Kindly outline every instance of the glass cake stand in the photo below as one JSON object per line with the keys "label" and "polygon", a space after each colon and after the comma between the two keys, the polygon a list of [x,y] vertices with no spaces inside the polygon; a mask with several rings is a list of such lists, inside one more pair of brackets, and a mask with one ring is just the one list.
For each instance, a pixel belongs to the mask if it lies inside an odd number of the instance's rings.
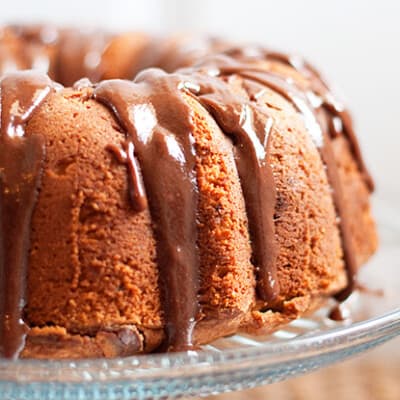
{"label": "glass cake stand", "polygon": [[[398,289],[400,281],[400,220],[395,210],[389,213],[387,205],[380,205],[376,210],[383,209],[388,217],[379,216],[381,246],[379,252],[362,272],[360,280],[370,288],[352,295],[344,306],[350,313],[351,318],[337,323],[326,317],[333,306],[329,305],[306,318],[298,319],[272,335],[261,337],[238,335],[218,340],[200,351],[185,353],[150,355],[107,360],[55,361],[27,360],[9,361],[0,359],[0,400],[11,400],[87,400],[163,399],[183,396],[204,395],[248,388],[279,381],[321,368],[372,348],[400,335],[400,314]],[[384,289],[384,295],[375,293],[373,289]],[[377,268],[383,272],[377,273]]]}

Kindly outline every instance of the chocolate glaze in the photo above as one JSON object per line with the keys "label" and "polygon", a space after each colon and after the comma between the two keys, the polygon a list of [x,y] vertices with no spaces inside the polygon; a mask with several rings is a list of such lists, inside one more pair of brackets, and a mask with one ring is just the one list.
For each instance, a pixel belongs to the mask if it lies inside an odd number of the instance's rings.
{"label": "chocolate glaze", "polygon": [[280,62],[289,66],[300,73],[308,79],[311,91],[318,97],[321,103],[320,107],[326,109],[330,127],[329,134],[333,137],[339,134],[344,134],[348,141],[360,171],[368,188],[372,192],[374,189],[374,183],[363,158],[357,138],[355,134],[350,113],[346,109],[342,103],[332,91],[326,81],[318,71],[310,64],[298,55],[294,55],[268,50],[264,48],[256,46],[235,47],[227,50],[223,53],[240,60],[248,60],[258,61],[263,60]]}
{"label": "chocolate glaze", "polygon": [[114,153],[120,163],[125,163],[129,171],[129,193],[132,204],[134,210],[139,212],[145,210],[147,207],[147,200],[141,176],[140,175],[140,170],[136,159],[134,155],[134,145],[132,141],[128,141],[123,143],[123,149],[120,148],[112,144],[108,145],[107,149]]}
{"label": "chocolate glaze", "polygon": [[[338,170],[331,143],[334,136],[331,132],[332,126],[337,126],[332,116],[341,120],[344,127],[350,123],[347,119],[343,120],[348,113],[344,111],[332,115],[333,100],[328,104],[324,98],[329,98],[327,88],[320,101],[315,101],[321,95],[315,90],[314,95],[314,103],[310,101],[306,91],[292,80],[287,79],[260,67],[255,66],[254,61],[246,64],[245,61],[238,62],[236,66],[231,60],[218,57],[208,61],[213,67],[218,69],[218,73],[222,75],[236,73],[244,78],[249,79],[273,90],[281,95],[293,104],[296,109],[303,115],[306,127],[319,150],[323,161],[327,168],[327,174],[332,190],[333,199],[338,217],[347,276],[347,285],[345,289],[336,295],[337,300],[344,301],[354,291],[358,267],[355,256],[349,223],[349,217],[343,194]],[[354,133],[346,135],[350,142],[355,139]],[[363,161],[361,157],[359,166],[362,172]],[[280,60],[285,56],[279,55],[274,57]],[[368,173],[365,169],[363,176],[368,177]],[[347,132],[353,132],[351,127]],[[359,148],[353,144],[352,148]],[[313,83],[312,88],[318,85]],[[339,106],[335,106],[337,111]]]}
{"label": "chocolate glaze", "polygon": [[338,300],[344,301],[353,291],[358,267],[356,262],[350,228],[348,224],[349,220],[340,181],[338,170],[331,143],[331,138],[328,133],[325,116],[318,112],[307,99],[306,95],[292,84],[292,85],[287,84],[285,80],[280,80],[270,73],[249,71],[241,73],[246,77],[255,80],[273,89],[291,102],[304,117],[305,124],[320,152],[323,161],[327,168],[327,172],[328,180],[332,188],[333,201],[339,218],[339,225],[342,241],[342,245],[348,281],[347,286],[343,291],[336,296]]}
{"label": "chocolate glaze", "polygon": [[349,222],[350,221],[348,211],[344,197],[338,170],[331,143],[331,138],[328,133],[328,127],[326,123],[326,119],[320,116],[319,118],[324,135],[324,145],[320,150],[322,159],[327,167],[327,172],[328,180],[332,188],[332,194],[333,200],[339,220],[339,225],[341,236],[342,247],[347,277],[347,285],[345,289],[340,292],[335,296],[337,300],[342,301],[347,299],[355,289],[358,267],[355,256],[355,252]]}
{"label": "chocolate glaze", "polygon": [[[276,200],[276,191],[271,167],[269,163],[268,152],[272,120],[269,116],[265,105],[252,101],[246,92],[240,93],[235,93],[229,83],[215,75],[215,69],[193,70],[188,69],[186,79],[183,84],[211,114],[223,132],[233,140],[235,153],[235,160],[239,175],[247,212],[253,253],[252,260],[256,268],[257,282],[257,288],[261,298],[272,306],[278,300],[279,290],[279,284],[277,279],[276,262],[278,251],[275,239],[274,222],[273,218]],[[185,69],[181,72],[185,74]]]}
{"label": "chocolate glaze", "polygon": [[25,135],[24,127],[32,115],[53,89],[54,85],[48,77],[30,71],[19,72],[4,76],[0,82],[1,112],[0,143],[1,147],[0,158],[0,210],[1,214],[0,239],[0,355],[7,357],[17,357],[24,345],[28,329],[23,320],[23,309],[25,305],[25,291],[27,267],[30,246],[31,218],[34,210],[41,181],[42,169],[45,156],[45,145],[44,138],[39,134],[29,136]]}
{"label": "chocolate glaze", "polygon": [[328,318],[334,321],[341,322],[345,321],[345,320],[349,319],[348,310],[344,308],[344,306],[345,305],[339,304],[331,309],[328,316]]}
{"label": "chocolate glaze", "polygon": [[[191,302],[180,301],[181,307],[168,303],[168,297],[182,297],[172,283],[178,281],[180,270],[174,264],[174,256],[166,262],[161,254],[166,254],[166,237],[177,236],[180,226],[169,227],[161,225],[159,221],[163,206],[156,203],[158,186],[151,177],[157,168],[148,171],[144,165],[152,165],[160,161],[148,156],[156,143],[147,138],[159,129],[159,109],[164,109],[167,105],[161,101],[160,85],[174,99],[179,98],[178,110],[185,104],[178,92],[188,92],[206,108],[224,133],[233,140],[236,162],[246,206],[253,252],[253,262],[256,268],[258,296],[272,308],[279,300],[279,284],[277,280],[276,259],[278,251],[274,231],[274,216],[276,193],[273,176],[268,157],[268,145],[273,121],[268,115],[268,108],[258,100],[258,95],[266,87],[275,91],[289,101],[303,116],[305,124],[327,167],[328,180],[332,186],[335,206],[337,210],[348,277],[348,287],[336,297],[342,301],[353,291],[357,268],[348,224],[347,212],[343,198],[336,164],[333,154],[326,110],[322,107],[323,101],[314,106],[304,90],[293,81],[256,66],[252,63],[240,62],[224,55],[207,59],[195,67],[181,70],[174,74],[165,75],[155,70],[140,74],[134,83],[119,81],[100,84],[95,90],[95,97],[109,106],[130,134],[134,147],[142,146],[137,155],[142,171],[152,214],[156,219],[161,285],[163,289],[167,329],[168,347],[174,349],[187,348],[191,343],[190,333],[175,339],[170,327],[189,332],[188,327],[195,317],[194,309]],[[133,111],[139,106],[148,108],[150,103],[155,108],[153,126],[143,136]],[[141,189],[136,177],[141,175],[132,161],[130,170],[133,192],[137,194]],[[185,259],[183,263],[190,272],[191,283],[198,274],[196,260]],[[239,75],[243,79],[242,92],[234,90],[229,81]],[[197,295],[197,285],[187,285],[186,299],[195,299]],[[175,114],[164,114],[163,124],[174,125]],[[126,152],[113,148],[121,160],[127,162]],[[174,186],[166,186],[167,199],[175,190]],[[154,96],[158,99],[156,108],[148,96]],[[146,85],[149,90],[140,89],[134,85]],[[190,114],[185,114],[186,121],[190,121]],[[197,204],[192,201],[191,206],[196,209]],[[129,139],[123,146],[129,146]],[[195,213],[192,221],[195,226]],[[148,121],[144,125],[148,130]],[[194,241],[188,244],[193,247]]]}
{"label": "chocolate glaze", "polygon": [[[108,106],[113,112],[127,132],[125,148],[133,145],[138,162],[129,162],[129,171],[131,176],[142,176],[154,225],[157,242],[157,256],[166,327],[167,345],[168,350],[183,350],[192,348],[192,333],[198,311],[199,259],[197,244],[196,214],[198,198],[195,164],[196,157],[190,108],[184,101],[178,88],[179,80],[159,70],[154,69],[145,71],[137,77],[134,83],[120,80],[113,80],[100,83],[94,90],[94,98]],[[136,181],[132,188],[137,193],[141,187]]]}
{"label": "chocolate glaze", "polygon": [[[182,70],[182,74],[167,75],[158,70],[151,70],[139,75],[133,84],[126,81],[114,81],[102,83],[95,88],[94,97],[111,108],[129,135],[125,144],[125,149],[133,142],[140,165],[152,215],[155,221],[161,285],[164,296],[164,311],[166,320],[168,348],[181,350],[192,345],[191,334],[197,311],[198,269],[198,258],[195,240],[197,203],[195,167],[193,130],[189,107],[182,97],[182,92],[192,95],[209,111],[225,134],[232,138],[235,145],[235,157],[246,204],[253,247],[253,255],[258,277],[258,288],[261,298],[271,304],[278,299],[279,289],[276,274],[276,249],[273,218],[276,195],[272,172],[268,160],[269,135],[272,125],[265,106],[250,100],[246,93],[235,94],[225,81],[209,74],[193,70]],[[165,146],[167,137],[173,138],[172,131],[181,149],[176,148],[172,157],[170,145]],[[134,163],[130,163],[131,182],[136,181],[140,173]],[[126,149],[122,154],[120,149],[112,148],[122,162],[126,162]],[[133,182],[131,186],[137,196],[141,186]],[[181,254],[180,258],[176,256],[179,247]],[[175,204],[177,199],[183,205]],[[180,166],[176,169],[177,158]]]}

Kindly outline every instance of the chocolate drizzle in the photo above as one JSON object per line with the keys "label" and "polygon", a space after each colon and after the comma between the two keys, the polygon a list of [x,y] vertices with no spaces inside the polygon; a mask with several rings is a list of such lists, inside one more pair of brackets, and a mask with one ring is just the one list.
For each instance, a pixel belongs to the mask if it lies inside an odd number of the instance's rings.
{"label": "chocolate drizzle", "polygon": [[128,141],[123,144],[124,149],[122,149],[114,145],[108,145],[107,149],[114,153],[120,163],[125,163],[129,171],[129,193],[132,205],[134,210],[138,212],[145,210],[147,207],[147,200],[141,176],[140,175],[140,170],[136,159],[134,155],[134,145],[132,141]]}
{"label": "chocolate drizzle", "polygon": [[[127,133],[125,148],[134,149],[138,162],[129,162],[132,190],[138,194],[141,190],[141,186],[136,178],[142,175],[150,210],[154,223],[157,242],[157,256],[166,325],[167,345],[168,350],[183,350],[192,348],[192,333],[198,312],[199,258],[197,244],[196,214],[198,197],[195,163],[196,156],[190,110],[178,89],[179,81],[159,70],[153,69],[140,74],[133,83],[128,81],[114,80],[101,83],[94,89],[94,98],[110,107]],[[133,206],[138,207],[135,199]]]}
{"label": "chocolate drizzle", "polygon": [[[242,62],[235,66],[228,65],[225,60],[219,74],[236,73],[244,78],[257,82],[275,91],[289,101],[303,116],[306,127],[319,150],[323,161],[327,168],[328,180],[332,188],[333,201],[339,218],[339,226],[341,235],[343,252],[348,282],[346,288],[335,296],[337,300],[344,301],[354,291],[358,267],[355,256],[349,223],[349,217],[343,194],[338,170],[331,143],[332,138],[336,136],[332,131],[340,122],[340,126],[345,127],[346,135],[355,154],[355,159],[358,160],[358,165],[368,187],[373,190],[373,183],[364,165],[356,138],[354,134],[349,115],[341,106],[336,105],[325,83],[311,80],[311,90],[315,90],[313,94],[319,101],[313,104],[307,95],[307,91],[299,87],[293,79],[289,80],[274,73],[248,63]],[[271,58],[289,63],[290,58],[280,54],[272,53]],[[318,75],[309,67],[310,74],[320,79]],[[324,86],[326,91],[317,90],[317,86]],[[300,64],[292,62],[289,65],[294,66]],[[268,53],[265,54],[268,60]]]}
{"label": "chocolate drizzle", "polygon": [[256,46],[251,46],[247,47],[235,47],[225,51],[224,53],[238,60],[252,61],[258,63],[262,60],[279,62],[290,67],[304,76],[309,81],[311,92],[315,95],[319,102],[317,108],[322,108],[327,111],[326,117],[329,121],[329,133],[331,137],[335,137],[340,134],[344,134],[348,141],[361,174],[368,188],[372,192],[374,189],[374,182],[365,164],[355,132],[350,114],[332,91],[326,81],[316,69],[299,56],[269,50]]}
{"label": "chocolate drizzle", "polygon": [[45,145],[44,138],[38,134],[29,136],[25,135],[24,127],[32,115],[52,90],[53,84],[48,77],[30,71],[14,73],[3,77],[0,83],[1,108],[0,151],[0,210],[1,214],[0,239],[0,354],[6,357],[17,357],[24,345],[28,328],[23,320],[23,310],[26,302],[25,297],[26,276],[30,245],[30,223],[36,202],[41,180],[42,168],[45,156]]}
{"label": "chocolate drizzle", "polygon": [[347,277],[347,287],[335,296],[338,301],[343,301],[347,299],[355,289],[358,266],[356,261],[354,248],[349,223],[350,219],[344,197],[338,170],[331,143],[331,139],[325,128],[324,133],[324,145],[320,151],[322,159],[327,167],[327,172],[328,180],[332,188],[332,192],[333,200],[339,220],[339,225],[341,236],[342,247]]}
{"label": "chocolate drizzle", "polygon": [[[279,289],[276,273],[277,250],[275,241],[273,216],[275,208],[276,195],[274,182],[267,151],[272,123],[265,106],[250,100],[246,93],[235,94],[229,85],[218,77],[192,70],[189,75],[182,73],[167,75],[158,70],[151,70],[139,75],[133,83],[122,81],[111,81],[102,83],[95,88],[94,97],[110,107],[128,133],[125,149],[132,145],[140,165],[152,215],[156,225],[157,251],[167,330],[168,348],[181,350],[190,347],[192,343],[191,333],[194,325],[197,311],[198,272],[198,257],[196,243],[196,230],[197,190],[196,186],[194,142],[189,108],[181,96],[183,92],[194,97],[209,111],[225,134],[232,138],[235,145],[235,157],[245,200],[253,246],[253,257],[257,270],[259,295],[270,305],[278,299]],[[137,195],[141,190],[136,177],[141,175],[136,164],[130,161],[131,191]],[[127,151],[112,147],[121,162],[127,161]],[[137,201],[133,201],[133,206],[137,208]]]}
{"label": "chocolate drizzle", "polygon": [[333,321],[340,322],[341,322],[345,321],[349,319],[349,311],[345,308],[344,308],[343,304],[338,304],[329,311],[328,318]]}
{"label": "chocolate drizzle", "polygon": [[[347,211],[345,206],[336,164],[331,144],[330,124],[323,100],[315,106],[304,89],[291,80],[250,63],[240,62],[225,56],[215,56],[192,68],[183,69],[174,74],[166,75],[155,69],[139,75],[134,83],[116,81],[100,84],[95,90],[95,98],[110,106],[130,136],[124,145],[127,150],[131,139],[141,166],[152,215],[155,219],[161,284],[164,295],[165,313],[167,328],[168,347],[174,349],[187,348],[192,343],[191,336],[197,308],[197,284],[185,285],[187,291],[183,296],[174,285],[183,270],[165,249],[170,235],[177,237],[178,226],[163,225],[163,205],[157,203],[161,197],[156,193],[162,185],[167,199],[175,192],[175,186],[154,183],[153,175],[161,159],[152,158],[157,144],[152,136],[160,127],[159,111],[168,107],[161,101],[162,93],[168,93],[171,99],[179,99],[176,109],[182,109],[184,102],[178,92],[189,93],[206,108],[224,133],[233,139],[235,158],[247,211],[259,297],[271,307],[279,303],[279,283],[277,278],[276,259],[278,253],[274,229],[274,214],[276,199],[276,190],[268,153],[270,134],[273,122],[268,113],[268,109],[257,97],[264,87],[270,88],[290,102],[303,117],[305,125],[327,168],[328,180],[332,186],[334,202],[338,215],[348,279],[347,288],[336,297],[343,301],[353,290],[357,268],[348,223]],[[197,253],[195,259],[184,258],[185,274],[189,273],[192,284],[198,278]],[[138,165],[129,162],[132,192],[138,194],[140,190]],[[174,125],[175,114],[163,112],[163,125]],[[237,75],[243,80],[242,91],[234,90],[231,80]],[[172,131],[180,138],[184,138],[190,130],[176,127]],[[121,161],[128,162],[127,152],[113,148]],[[184,245],[186,255],[196,245],[192,240]],[[172,160],[167,158],[164,167],[164,171],[172,172],[167,166]],[[190,152],[187,140],[183,160]],[[195,230],[195,212],[191,217],[191,226]],[[181,331],[187,334],[179,337],[172,330]],[[187,180],[187,173],[175,181]],[[191,206],[194,211],[197,205],[192,198]],[[171,298],[178,299],[177,303],[171,304]],[[189,113],[182,121],[190,121]],[[193,163],[188,171],[195,171]],[[165,180],[171,181],[173,174]],[[136,111],[141,109],[139,118]]]}
{"label": "chocolate drizzle", "polygon": [[[320,106],[314,107],[311,102],[307,99],[305,92],[298,90],[293,84],[289,85],[284,81],[277,85],[278,79],[276,79],[272,73],[261,72],[244,72],[244,76],[262,83],[278,92],[293,104],[304,117],[306,125],[320,152],[323,161],[327,168],[327,172],[328,180],[332,188],[333,199],[337,214],[339,218],[339,226],[341,235],[343,252],[347,276],[347,287],[335,296],[340,301],[344,301],[354,290],[358,266],[355,257],[355,252],[352,241],[350,227],[348,223],[349,217],[344,198],[337,166],[331,143],[332,136],[329,131],[330,124],[326,122],[327,115],[319,113]],[[318,131],[321,139],[320,141],[318,137]],[[326,104],[323,100],[322,105]]]}
{"label": "chocolate drizzle", "polygon": [[273,215],[275,210],[276,198],[276,192],[272,170],[269,163],[268,152],[272,120],[269,116],[265,105],[251,100],[247,93],[235,93],[230,85],[218,76],[214,76],[215,70],[207,70],[201,71],[189,70],[184,85],[194,94],[197,99],[211,114],[223,132],[233,140],[235,153],[235,160],[245,201],[253,252],[253,262],[256,268],[258,294],[263,300],[272,305],[278,300],[279,290],[279,284],[277,279],[276,260],[278,250],[276,245]]}

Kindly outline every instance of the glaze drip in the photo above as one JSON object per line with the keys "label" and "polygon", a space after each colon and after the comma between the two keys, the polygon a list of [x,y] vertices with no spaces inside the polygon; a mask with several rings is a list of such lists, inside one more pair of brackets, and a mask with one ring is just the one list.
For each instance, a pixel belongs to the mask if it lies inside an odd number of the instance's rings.
{"label": "glaze drip", "polygon": [[[196,232],[197,197],[193,197],[187,202],[183,201],[183,208],[178,203],[186,198],[188,193],[196,193],[194,170],[194,142],[189,109],[180,92],[191,94],[209,111],[225,134],[233,139],[236,162],[244,195],[253,247],[253,256],[258,278],[258,290],[262,299],[271,304],[278,300],[279,289],[276,273],[276,260],[277,252],[274,234],[273,216],[275,208],[276,195],[272,172],[268,159],[268,146],[272,122],[268,115],[266,107],[251,101],[246,92],[234,93],[230,85],[217,77],[191,70],[190,75],[178,74],[167,75],[158,70],[151,70],[139,75],[133,83],[118,81],[103,83],[95,88],[94,97],[110,107],[128,133],[135,147],[144,181],[152,215],[156,222],[156,232],[161,284],[164,295],[164,310],[166,319],[168,348],[183,350],[192,344],[191,331],[196,318],[198,282],[198,257],[194,239],[196,234],[187,235],[180,231],[185,224]],[[169,244],[171,237],[193,238],[187,242],[176,241],[174,245]],[[176,254],[171,254],[170,248],[175,248],[182,252],[181,264]],[[184,195],[179,193],[185,182],[191,182]],[[184,169],[184,175],[173,166],[177,160],[180,164],[179,170]],[[167,210],[173,217],[174,224],[168,222]],[[186,293],[180,293],[177,283],[180,279],[180,288],[185,287]],[[130,169],[130,176],[137,175],[140,172]],[[176,126],[176,121],[185,121],[184,126]],[[169,304],[171,299],[177,299],[177,303]],[[180,332],[187,332],[186,337],[176,333]],[[195,251],[196,257],[187,257]],[[189,220],[181,217],[190,214]],[[172,142],[172,131],[175,138]]]}
{"label": "glaze drip", "polygon": [[326,117],[328,120],[330,137],[334,137],[340,134],[345,135],[348,141],[357,164],[365,182],[371,193],[374,189],[374,183],[363,158],[361,151],[353,126],[352,120],[350,114],[332,91],[326,81],[316,69],[298,55],[292,55],[269,50],[256,46],[251,46],[247,47],[235,47],[225,51],[223,53],[239,60],[252,61],[258,63],[262,60],[279,62],[288,66],[304,76],[308,80],[309,88],[303,88],[304,92],[310,90],[319,102],[318,107],[323,108],[327,113]]}
{"label": "glaze drip", "polygon": [[252,259],[256,269],[258,294],[263,300],[271,305],[277,302],[279,294],[279,285],[277,277],[276,262],[278,251],[275,239],[274,222],[274,215],[276,199],[276,190],[272,170],[269,163],[268,151],[272,122],[265,105],[251,100],[246,91],[236,93],[228,82],[214,75],[214,70],[206,71],[190,71],[183,85],[193,93],[197,99],[210,113],[224,133],[233,140],[235,160],[239,175],[247,212],[253,254]]}
{"label": "glaze drip", "polygon": [[138,212],[145,210],[147,207],[147,200],[141,176],[140,175],[140,170],[136,159],[134,155],[134,145],[132,141],[128,141],[123,144],[122,149],[114,145],[110,145],[106,148],[109,150],[115,155],[120,163],[125,163],[129,171],[129,194],[133,209]]}
{"label": "glaze drip", "polygon": [[[211,61],[213,68],[217,67],[220,75],[235,73],[244,78],[258,83],[275,91],[291,103],[304,118],[305,125],[315,144],[319,150],[323,161],[327,168],[328,180],[332,188],[333,200],[339,220],[339,227],[341,235],[343,252],[348,282],[346,288],[336,295],[337,300],[344,301],[354,290],[358,266],[355,257],[355,252],[352,241],[349,223],[349,217],[343,194],[338,170],[331,143],[332,116],[327,113],[327,102],[322,100],[313,104],[307,95],[307,91],[299,87],[293,79],[289,80],[276,74],[250,63],[240,62],[236,65],[232,64],[231,60],[227,60],[222,57]],[[281,60],[284,56],[273,56]],[[345,115],[343,110],[341,118]],[[349,122],[344,121],[343,126]],[[363,176],[368,176],[367,171]],[[319,95],[316,91],[315,96]]]}
{"label": "glaze drip", "polygon": [[[185,102],[178,87],[179,82],[174,76],[169,76],[160,70],[153,69],[140,74],[133,83],[128,81],[114,80],[101,83],[94,89],[94,98],[108,106],[127,132],[126,142],[128,147],[133,144],[138,163],[129,162],[129,171],[131,176],[142,176],[157,239],[157,257],[166,326],[167,346],[168,350],[186,350],[192,348],[192,335],[198,311],[199,259],[197,244],[196,214],[198,199],[198,193],[195,166],[196,157],[190,108]],[[136,183],[133,188],[137,196],[140,187]]]}
{"label": "glaze drip", "polygon": [[23,320],[23,310],[26,303],[25,292],[27,268],[30,246],[31,220],[40,187],[43,163],[45,158],[45,140],[40,134],[26,136],[24,127],[32,115],[53,89],[54,85],[48,77],[29,71],[5,75],[0,82],[1,112],[0,142],[2,150],[0,154],[0,209],[1,214],[0,239],[0,354],[6,357],[13,358],[17,357],[24,346],[26,335],[29,329]]}

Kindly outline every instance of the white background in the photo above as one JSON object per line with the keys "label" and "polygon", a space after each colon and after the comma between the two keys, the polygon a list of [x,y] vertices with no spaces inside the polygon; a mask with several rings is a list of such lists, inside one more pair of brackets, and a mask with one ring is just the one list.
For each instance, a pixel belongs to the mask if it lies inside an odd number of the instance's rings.
{"label": "white background", "polygon": [[371,1],[367,0],[339,0],[333,1],[313,0],[293,1],[285,0],[273,1],[247,0],[243,1],[227,0],[151,0],[141,1],[71,0],[63,1],[49,0],[29,1],[17,0],[7,1],[7,6],[0,0],[0,22],[36,22],[49,21],[62,24],[101,26],[112,29],[148,30],[156,32],[179,31],[191,31],[217,34],[243,41],[252,41],[270,46],[299,52],[322,68],[326,75],[340,87],[355,117],[357,129],[369,165],[378,183],[378,195],[394,203],[400,202],[400,102],[400,1],[392,0]]}

